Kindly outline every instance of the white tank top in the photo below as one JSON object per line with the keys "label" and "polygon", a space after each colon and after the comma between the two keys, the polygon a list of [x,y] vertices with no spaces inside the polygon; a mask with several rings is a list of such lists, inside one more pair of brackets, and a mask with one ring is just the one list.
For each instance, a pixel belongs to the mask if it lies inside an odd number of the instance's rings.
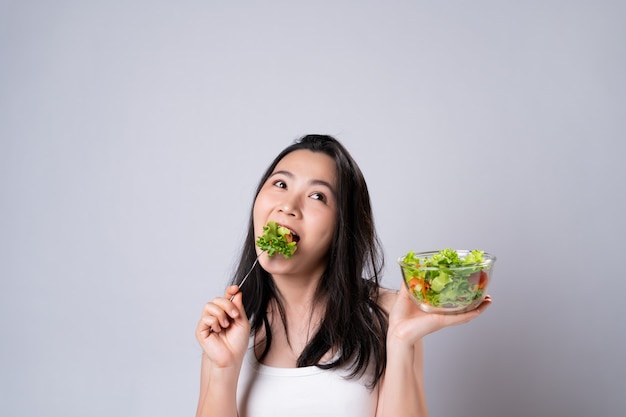
{"label": "white tank top", "polygon": [[371,379],[371,375],[368,371],[360,378],[348,379],[349,371],[344,369],[323,370],[314,366],[295,368],[280,368],[263,365],[256,360],[253,347],[251,342],[244,358],[238,382],[237,398],[239,417],[337,417],[375,417],[378,394],[378,386],[371,391],[366,385]]}

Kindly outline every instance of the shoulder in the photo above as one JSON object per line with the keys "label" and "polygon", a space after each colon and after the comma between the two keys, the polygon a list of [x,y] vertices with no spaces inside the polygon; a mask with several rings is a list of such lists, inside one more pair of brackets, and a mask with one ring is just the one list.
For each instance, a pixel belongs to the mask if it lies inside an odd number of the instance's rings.
{"label": "shoulder", "polygon": [[396,301],[398,294],[398,290],[395,290],[381,287],[378,291],[378,296],[377,303],[388,315]]}

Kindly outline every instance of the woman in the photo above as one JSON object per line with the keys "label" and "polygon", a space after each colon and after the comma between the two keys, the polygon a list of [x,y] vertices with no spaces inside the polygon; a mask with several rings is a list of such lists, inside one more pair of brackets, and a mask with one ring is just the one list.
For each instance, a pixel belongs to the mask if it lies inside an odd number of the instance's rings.
{"label": "woman", "polygon": [[[195,336],[202,347],[201,384],[197,416],[243,417],[282,416],[374,416],[378,417],[427,416],[423,380],[422,337],[445,327],[466,322],[478,316],[491,302],[489,296],[477,310],[458,315],[425,314],[416,307],[404,287],[398,292],[381,288],[379,280],[383,259],[375,229],[368,190],[361,171],[346,149],[333,137],[309,134],[283,150],[265,172],[258,187],[240,263],[233,284],[240,283],[258,256],[258,263],[243,286],[230,285],[224,294],[205,305]],[[291,230],[298,239],[296,252],[291,259],[278,255],[269,257],[254,245],[268,221],[273,221]]]}

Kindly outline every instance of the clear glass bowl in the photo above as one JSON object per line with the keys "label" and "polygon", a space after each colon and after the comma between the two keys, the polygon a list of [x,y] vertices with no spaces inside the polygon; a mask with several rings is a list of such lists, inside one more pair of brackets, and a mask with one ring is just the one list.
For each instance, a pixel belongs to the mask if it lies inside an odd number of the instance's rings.
{"label": "clear glass bowl", "polygon": [[[409,293],[420,309],[428,313],[455,314],[471,311],[479,306],[487,293],[487,288],[491,280],[496,257],[491,254],[484,252],[482,262],[469,264],[457,267],[429,267],[404,263],[404,256],[398,259],[402,274],[404,284],[407,288]],[[439,251],[415,252],[416,257],[421,259],[428,258]],[[468,250],[455,250],[462,260],[471,252]],[[442,282],[446,282],[442,289]]]}

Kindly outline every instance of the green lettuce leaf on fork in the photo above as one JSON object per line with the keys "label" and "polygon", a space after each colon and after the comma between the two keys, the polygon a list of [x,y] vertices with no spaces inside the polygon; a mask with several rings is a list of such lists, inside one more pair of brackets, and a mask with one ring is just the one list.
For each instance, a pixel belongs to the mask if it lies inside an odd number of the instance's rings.
{"label": "green lettuce leaf on fork", "polygon": [[257,238],[256,244],[260,249],[267,252],[268,257],[272,257],[276,253],[280,253],[287,259],[292,257],[297,248],[297,244],[293,234],[288,228],[278,225],[276,222],[270,221],[263,228],[263,234]]}

